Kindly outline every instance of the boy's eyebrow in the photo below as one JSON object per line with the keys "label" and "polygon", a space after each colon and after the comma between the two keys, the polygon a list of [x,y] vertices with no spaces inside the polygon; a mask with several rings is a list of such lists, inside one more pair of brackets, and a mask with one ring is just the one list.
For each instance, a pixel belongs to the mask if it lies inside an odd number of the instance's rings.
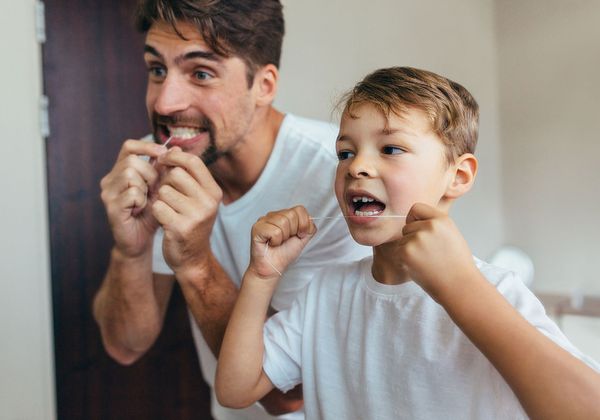
{"label": "boy's eyebrow", "polygon": [[345,141],[350,141],[351,139],[351,137],[347,135],[340,135],[336,140],[336,142]]}
{"label": "boy's eyebrow", "polygon": [[414,135],[412,132],[402,128],[390,127],[388,126],[383,128],[379,133],[387,136],[388,135],[392,135],[397,133],[401,133],[409,135]]}
{"label": "boy's eyebrow", "polygon": [[[200,58],[205,59],[216,62],[220,62],[222,58],[215,53],[211,51],[195,50],[179,56],[174,59],[175,63],[179,65],[182,61],[189,60]],[[159,59],[164,61],[163,55],[155,48],[150,45],[146,44],[144,47],[144,52],[153,55]]]}

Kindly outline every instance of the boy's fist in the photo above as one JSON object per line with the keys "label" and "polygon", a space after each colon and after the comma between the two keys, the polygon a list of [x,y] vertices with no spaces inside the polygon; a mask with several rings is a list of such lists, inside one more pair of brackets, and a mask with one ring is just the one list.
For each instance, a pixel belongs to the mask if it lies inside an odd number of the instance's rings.
{"label": "boy's fist", "polygon": [[257,221],[252,228],[251,245],[251,259],[249,269],[253,271],[257,276],[265,278],[277,278],[286,269],[288,265],[296,259],[317,230],[305,207],[297,206],[292,208],[268,213]]}
{"label": "boy's fist", "polygon": [[431,296],[436,300],[444,294],[446,290],[461,287],[461,278],[470,273],[476,268],[471,252],[464,238],[450,217],[445,213],[426,204],[415,203],[409,212],[403,230],[403,237],[400,242],[399,250],[400,256],[410,276]]}

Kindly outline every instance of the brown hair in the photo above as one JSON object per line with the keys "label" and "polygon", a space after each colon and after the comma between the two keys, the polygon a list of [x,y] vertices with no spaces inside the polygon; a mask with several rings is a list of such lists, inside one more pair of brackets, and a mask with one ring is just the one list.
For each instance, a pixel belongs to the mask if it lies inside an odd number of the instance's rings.
{"label": "brown hair", "polygon": [[407,67],[392,67],[377,70],[367,76],[341,99],[344,104],[343,113],[353,118],[357,118],[352,112],[358,106],[365,103],[373,105],[377,108],[387,117],[392,113],[401,116],[406,109],[412,107],[425,112],[430,120],[432,129],[447,147],[447,158],[450,163],[457,157],[465,153],[474,153],[478,136],[479,107],[472,95],[461,85],[446,78],[428,71]]}
{"label": "brown hair", "polygon": [[195,25],[203,39],[215,53],[225,57],[234,55],[240,57],[247,65],[248,85],[252,85],[255,72],[259,67],[269,64],[279,67],[284,28],[282,6],[279,0],[140,0],[136,12],[136,28],[142,32],[147,32],[155,21],[163,21],[171,25],[180,37],[185,39],[176,27],[177,22],[186,21]]}

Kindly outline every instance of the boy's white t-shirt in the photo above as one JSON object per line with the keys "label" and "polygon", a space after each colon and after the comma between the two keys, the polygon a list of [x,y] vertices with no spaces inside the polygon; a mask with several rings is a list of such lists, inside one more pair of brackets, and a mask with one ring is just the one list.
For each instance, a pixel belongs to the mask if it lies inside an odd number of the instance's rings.
{"label": "boy's white t-shirt", "polygon": [[[338,132],[337,127],[331,124],[287,114],[282,123],[271,155],[256,184],[241,198],[230,204],[220,206],[211,236],[211,248],[216,258],[235,284],[239,286],[250,259],[250,235],[252,225],[268,212],[298,205],[304,205],[313,217],[330,217],[315,221],[318,231],[296,262],[287,269],[272,300],[272,306],[276,311],[288,308],[310,279],[316,268],[344,261],[358,260],[372,253],[371,248],[358,245],[350,236],[345,219],[331,217],[342,216],[333,191],[333,182],[338,159],[335,152],[335,140]],[[212,389],[217,361],[205,342],[197,325],[190,314],[193,337],[198,351],[204,378]],[[212,411],[216,420],[248,419],[271,419],[258,404],[243,410],[230,410],[219,405],[212,391]],[[159,229],[154,240],[153,273],[173,274],[162,254],[163,231]],[[303,419],[304,415],[300,412],[278,417],[280,419]]]}
{"label": "boy's white t-shirt", "polygon": [[[302,382],[307,419],[391,419],[519,419],[527,417],[513,392],[493,366],[452,321],[443,308],[412,281],[399,285],[385,285],[375,281],[371,273],[372,257],[359,262],[343,264],[321,270],[289,309],[273,316],[267,322],[264,330],[265,352],[263,369],[276,387],[285,391]],[[506,299],[535,327],[562,347],[598,370],[600,366],[580,353],[546,315],[543,306],[526,286],[513,273],[475,259],[478,268]]]}

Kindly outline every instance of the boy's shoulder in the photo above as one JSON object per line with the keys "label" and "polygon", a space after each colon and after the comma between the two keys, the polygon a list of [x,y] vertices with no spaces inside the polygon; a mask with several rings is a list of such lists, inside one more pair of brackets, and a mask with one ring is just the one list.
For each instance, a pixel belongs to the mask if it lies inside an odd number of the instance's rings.
{"label": "boy's shoulder", "polygon": [[486,262],[476,257],[473,257],[476,265],[479,270],[490,283],[514,306],[518,308],[519,306],[523,305],[525,301],[538,301],[534,294],[526,285],[521,278],[519,274],[514,271]]}

